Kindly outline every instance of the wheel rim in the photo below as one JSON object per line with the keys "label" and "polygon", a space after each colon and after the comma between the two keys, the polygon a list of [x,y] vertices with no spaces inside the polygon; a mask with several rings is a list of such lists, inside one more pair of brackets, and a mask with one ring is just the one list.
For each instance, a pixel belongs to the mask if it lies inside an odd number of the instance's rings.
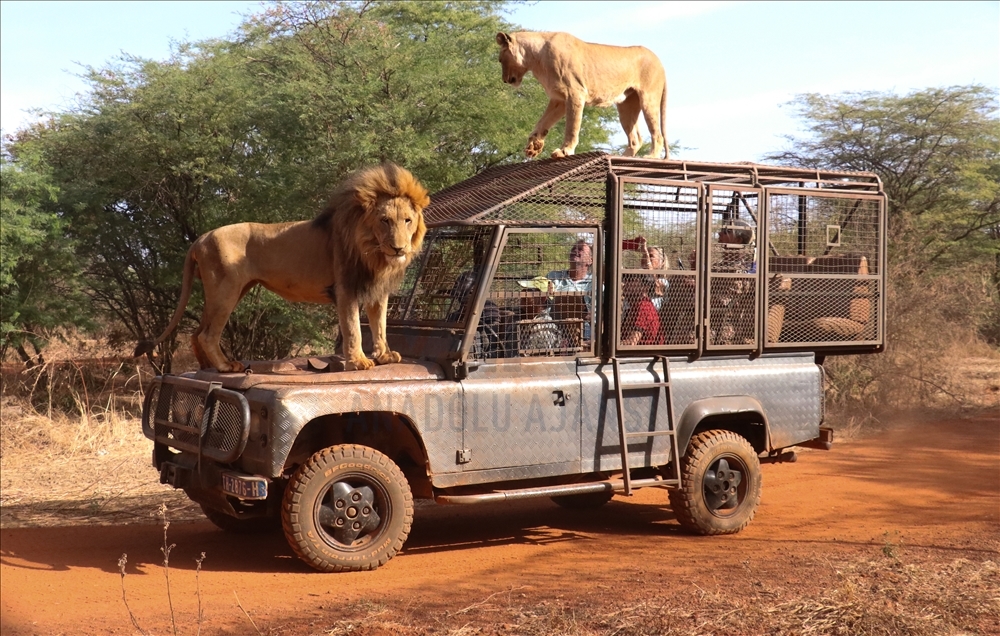
{"label": "wheel rim", "polygon": [[728,517],[736,514],[742,503],[746,501],[746,496],[750,483],[746,477],[749,472],[747,465],[738,456],[727,454],[721,456],[714,461],[706,472],[703,483],[703,488],[705,503],[713,515],[720,517]]}
{"label": "wheel rim", "polygon": [[346,551],[363,550],[378,539],[383,532],[391,512],[391,505],[388,493],[378,481],[365,474],[356,473],[343,476],[336,481],[329,484],[318,499],[314,513],[316,526],[324,542],[338,550]]}

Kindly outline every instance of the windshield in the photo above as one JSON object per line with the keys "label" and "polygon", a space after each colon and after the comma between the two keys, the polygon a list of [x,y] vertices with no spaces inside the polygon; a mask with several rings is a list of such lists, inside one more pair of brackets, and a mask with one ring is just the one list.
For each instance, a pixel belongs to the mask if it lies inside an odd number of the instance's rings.
{"label": "windshield", "polygon": [[441,227],[430,230],[425,238],[422,252],[408,267],[404,280],[396,294],[390,297],[387,320],[399,323],[430,323],[461,326],[465,324],[477,284],[481,277],[488,248],[495,229],[492,225],[476,227]]}

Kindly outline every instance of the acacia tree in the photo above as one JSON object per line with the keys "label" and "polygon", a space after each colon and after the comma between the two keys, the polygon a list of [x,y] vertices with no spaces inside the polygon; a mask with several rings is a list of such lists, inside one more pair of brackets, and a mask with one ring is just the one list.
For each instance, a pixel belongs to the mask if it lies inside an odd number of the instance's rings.
{"label": "acacia tree", "polygon": [[889,354],[883,356],[864,356],[835,363],[832,367],[835,382],[851,400],[894,396],[906,401],[930,388],[940,393],[946,382],[940,371],[948,368],[947,347],[958,339],[982,337],[994,345],[1000,344],[1000,129],[996,89],[975,85],[920,90],[904,95],[871,92],[834,95],[803,94],[793,102],[808,134],[803,137],[789,137],[789,148],[767,158],[782,163],[836,170],[871,171],[880,175],[888,200],[889,242],[889,286],[887,297]]}
{"label": "acacia tree", "polygon": [[889,202],[890,229],[898,250],[904,241],[915,241],[926,267],[945,267],[996,251],[1000,221],[1000,121],[997,116],[997,91],[981,85],[924,89],[902,96],[877,92],[851,93],[831,96],[814,94],[801,95],[793,102],[810,135],[803,138],[789,137],[790,149],[769,155],[768,159],[794,165],[841,170],[873,171],[881,177]]}
{"label": "acacia tree", "polygon": [[[524,141],[545,98],[536,82],[513,92],[501,82],[494,35],[511,27],[497,14],[503,4],[484,2],[323,2],[275,4],[244,22],[238,37],[179,46],[169,61],[155,61],[125,56],[115,64],[88,70],[89,90],[70,112],[53,113],[47,125],[17,132],[10,145],[13,157],[36,153],[50,169],[59,194],[55,206],[85,265],[87,288],[96,309],[115,325],[121,342],[156,336],[166,324],[177,302],[183,256],[197,236],[218,226],[241,221],[270,222],[311,218],[347,172],[388,159],[412,169],[432,192],[494,164],[521,159]],[[333,317],[326,308],[285,303],[267,291],[245,298],[232,317],[223,344],[234,358],[281,357],[298,345],[323,342]],[[587,119],[580,151],[607,141],[609,135],[593,112]],[[171,339],[160,348],[168,370],[174,343]],[[189,320],[199,315],[198,297],[189,306]]]}

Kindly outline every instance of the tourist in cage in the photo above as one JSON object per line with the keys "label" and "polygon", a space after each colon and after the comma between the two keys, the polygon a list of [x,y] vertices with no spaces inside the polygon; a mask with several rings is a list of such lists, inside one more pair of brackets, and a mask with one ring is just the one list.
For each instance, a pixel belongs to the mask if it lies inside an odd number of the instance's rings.
{"label": "tourist in cage", "polygon": [[623,275],[622,285],[623,295],[622,299],[623,303],[621,327],[621,342],[622,346],[651,345],[662,344],[659,314],[651,299],[651,295],[655,287],[655,277],[646,275],[634,274]]}

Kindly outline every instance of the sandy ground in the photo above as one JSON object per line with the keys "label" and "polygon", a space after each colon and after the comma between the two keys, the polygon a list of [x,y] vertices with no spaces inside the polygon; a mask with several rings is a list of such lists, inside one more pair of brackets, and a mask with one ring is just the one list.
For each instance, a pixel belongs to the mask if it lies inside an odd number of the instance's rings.
{"label": "sandy ground", "polygon": [[[371,573],[315,574],[296,559],[281,535],[229,536],[195,514],[149,474],[144,486],[112,487],[86,500],[35,501],[5,495],[0,566],[0,631],[6,636],[25,634],[389,634],[394,630],[345,626],[337,620],[364,607],[373,616],[387,608],[401,608],[429,627],[419,633],[507,633],[484,609],[521,599],[581,606],[603,600],[637,601],[658,594],[688,595],[767,594],[769,589],[801,589],[804,596],[838,585],[838,564],[902,552],[914,561],[1000,563],[1000,414],[942,421],[894,420],[882,431],[835,445],[833,451],[802,451],[796,464],[765,465],[762,503],[751,526],[736,536],[703,538],[683,534],[667,505],[666,491],[646,489],[594,511],[566,511],[545,500],[468,507],[418,506],[412,534],[401,552],[384,567]],[[161,500],[171,506],[169,580],[163,568],[164,527],[149,516]],[[128,604],[142,632],[132,624],[124,600],[118,559],[127,553],[125,585]],[[980,622],[981,633],[1000,633],[1000,613]],[[441,616],[462,629],[438,632],[432,627]],[[120,478],[132,479],[132,470],[123,463]],[[205,554],[199,573],[195,559]],[[204,618],[198,623],[199,599]]]}

